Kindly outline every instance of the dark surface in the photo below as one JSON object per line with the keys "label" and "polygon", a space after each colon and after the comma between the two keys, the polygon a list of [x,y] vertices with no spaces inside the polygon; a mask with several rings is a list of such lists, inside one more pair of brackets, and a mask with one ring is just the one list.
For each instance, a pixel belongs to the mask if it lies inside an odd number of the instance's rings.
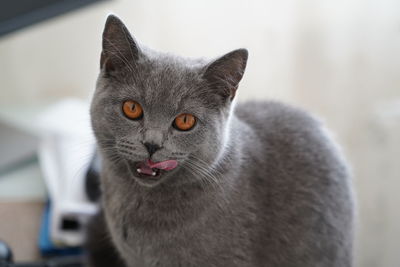
{"label": "dark surface", "polygon": [[12,0],[1,0],[0,17],[0,37],[4,35],[33,24],[79,8],[87,5],[106,0],[34,0],[36,1],[28,0],[20,0],[16,1]]}
{"label": "dark surface", "polygon": [[6,243],[0,241],[0,267],[81,267],[85,266],[85,259],[79,256],[75,257],[59,257],[40,262],[34,262],[28,263],[30,262],[20,263],[13,263],[12,254],[11,250]]}
{"label": "dark surface", "polygon": [[104,216],[101,212],[93,217],[88,227],[87,232],[87,241],[85,245],[85,248],[87,252],[87,259],[89,266],[104,267],[125,267],[125,264],[111,240],[105,220]]}
{"label": "dark surface", "polygon": [[100,187],[100,183],[99,179],[100,173],[100,160],[99,156],[97,152],[95,152],[87,172],[86,175],[85,188],[86,194],[89,200],[93,202],[96,202],[100,197],[101,192]]}

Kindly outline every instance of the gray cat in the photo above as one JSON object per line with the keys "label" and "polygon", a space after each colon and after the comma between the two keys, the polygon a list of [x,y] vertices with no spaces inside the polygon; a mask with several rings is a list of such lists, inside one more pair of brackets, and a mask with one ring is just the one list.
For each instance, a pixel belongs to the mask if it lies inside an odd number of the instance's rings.
{"label": "gray cat", "polygon": [[353,228],[353,200],[348,169],[338,150],[319,122],[304,111],[276,102],[245,102],[235,106],[233,99],[245,69],[248,54],[246,49],[238,49],[212,61],[187,59],[155,52],[139,45],[119,19],[111,14],[107,20],[103,36],[103,50],[101,56],[101,69],[91,107],[92,124],[102,159],[101,183],[102,193],[102,211],[90,224],[88,239],[89,259],[91,266],[125,266],[130,267],[153,266],[218,266],[343,267],[352,266]]}

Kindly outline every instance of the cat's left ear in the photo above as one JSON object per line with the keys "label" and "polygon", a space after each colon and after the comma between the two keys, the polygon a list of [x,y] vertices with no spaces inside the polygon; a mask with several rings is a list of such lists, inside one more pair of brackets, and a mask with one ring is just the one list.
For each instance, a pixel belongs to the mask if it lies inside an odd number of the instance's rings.
{"label": "cat's left ear", "polygon": [[248,56],[248,51],[245,49],[237,49],[215,60],[208,65],[204,73],[204,78],[208,81],[209,87],[216,91],[217,94],[221,96],[225,99],[233,100],[235,96],[239,83],[242,78],[246,67]]}
{"label": "cat's left ear", "polygon": [[102,48],[101,58],[100,63],[101,69],[108,73],[126,68],[132,70],[132,69],[139,57],[140,53],[140,49],[137,43],[128,30],[124,24],[117,16],[113,15],[109,15],[107,19],[103,33]]}

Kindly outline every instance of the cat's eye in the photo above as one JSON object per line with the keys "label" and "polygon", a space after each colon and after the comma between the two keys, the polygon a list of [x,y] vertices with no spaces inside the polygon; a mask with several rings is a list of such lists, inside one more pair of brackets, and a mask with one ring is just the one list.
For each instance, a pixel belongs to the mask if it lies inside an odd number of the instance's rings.
{"label": "cat's eye", "polygon": [[196,122],[196,117],[190,114],[188,114],[184,113],[186,114],[181,114],[176,117],[174,121],[173,126],[177,129],[183,131],[187,131],[193,128]]}
{"label": "cat's eye", "polygon": [[132,100],[128,100],[124,102],[122,108],[124,114],[127,118],[135,120],[141,119],[143,116],[143,110],[141,106],[138,102]]}

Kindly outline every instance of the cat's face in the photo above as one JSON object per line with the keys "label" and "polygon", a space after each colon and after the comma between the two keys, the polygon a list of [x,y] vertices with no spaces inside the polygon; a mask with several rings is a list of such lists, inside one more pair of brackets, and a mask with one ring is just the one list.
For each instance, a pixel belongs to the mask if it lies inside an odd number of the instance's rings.
{"label": "cat's face", "polygon": [[122,163],[127,166],[132,177],[141,185],[154,186],[164,181],[166,177],[174,178],[174,174],[183,168],[194,175],[204,173],[210,165],[215,163],[224,148],[227,136],[227,124],[229,120],[230,105],[246,65],[247,50],[237,50],[211,62],[183,59],[146,50],[139,47],[120,20],[114,16],[110,16],[107,21],[103,36],[103,49],[101,61],[101,70],[91,108],[92,125],[102,154],[109,162]]}

